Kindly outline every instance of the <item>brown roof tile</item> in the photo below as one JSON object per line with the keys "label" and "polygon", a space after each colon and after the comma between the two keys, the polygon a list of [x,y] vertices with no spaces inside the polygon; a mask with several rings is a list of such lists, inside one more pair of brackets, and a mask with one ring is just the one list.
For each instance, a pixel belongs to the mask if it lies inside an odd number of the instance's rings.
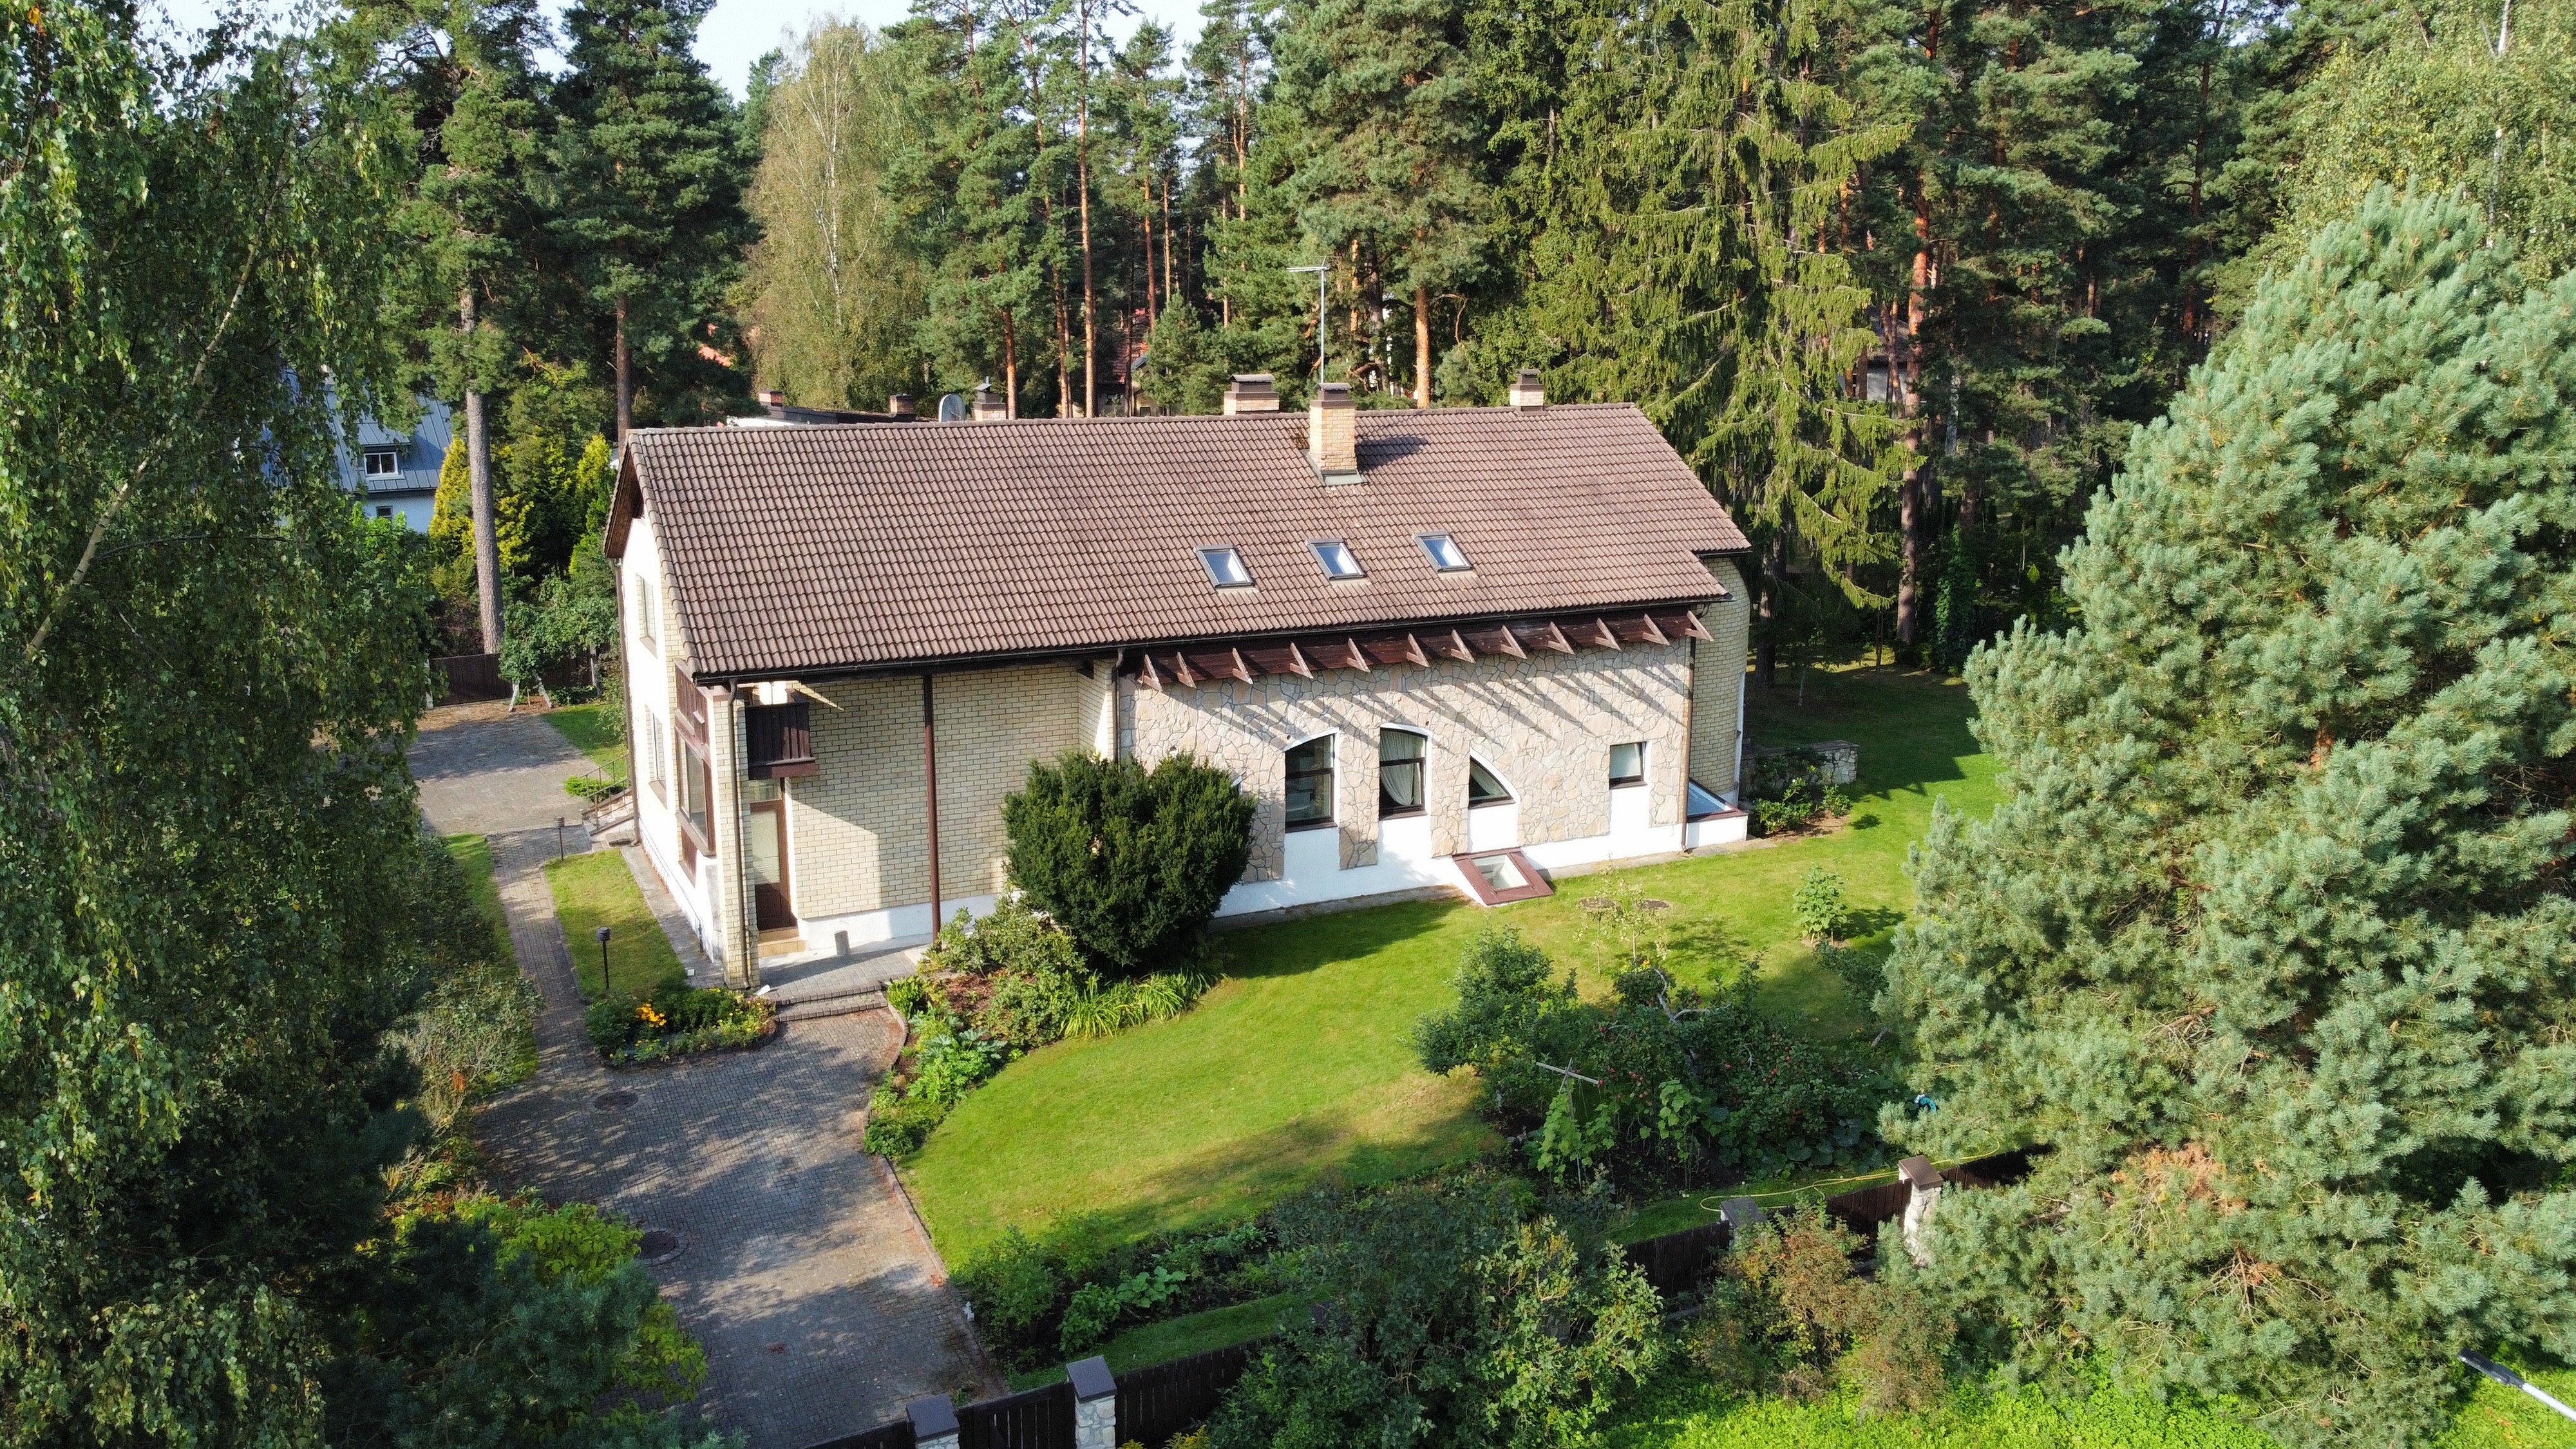
{"label": "brown roof tile", "polygon": [[[1357,418],[1365,485],[1324,487],[1303,456],[1304,414],[983,423],[645,430],[633,434],[609,546],[620,553],[639,485],[665,557],[698,676],[739,678],[1390,624],[1408,625],[1578,609],[1696,603],[1719,593],[1699,557],[1745,550],[1744,535],[1642,414],[1630,405],[1364,412]],[[1221,544],[1239,548],[1256,587],[1215,589],[1194,550]],[[1365,583],[1328,583],[1307,544],[1343,538],[1369,574]],[[1436,573],[1415,540],[1422,533],[1452,533],[1475,565],[1469,574]]]}

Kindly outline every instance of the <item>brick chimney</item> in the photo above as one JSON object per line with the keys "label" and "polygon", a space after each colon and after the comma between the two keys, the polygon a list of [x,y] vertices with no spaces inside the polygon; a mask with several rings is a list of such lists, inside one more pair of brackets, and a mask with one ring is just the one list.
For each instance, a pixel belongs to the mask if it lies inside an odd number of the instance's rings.
{"label": "brick chimney", "polygon": [[1329,382],[1319,384],[1309,410],[1309,461],[1327,483],[1360,482],[1356,456],[1355,409],[1347,383]]}
{"label": "brick chimney", "polygon": [[914,399],[908,394],[897,393],[890,396],[887,410],[890,417],[900,420],[911,420],[916,417]]}
{"label": "brick chimney", "polygon": [[756,395],[756,400],[761,404],[768,407],[783,407],[786,401],[783,391],[775,390],[761,390]]}
{"label": "brick chimney", "polygon": [[1223,413],[1228,416],[1252,413],[1276,413],[1279,408],[1279,399],[1273,385],[1273,374],[1246,374],[1235,376],[1224,397]]}
{"label": "brick chimney", "polygon": [[979,386],[974,395],[972,406],[972,421],[983,422],[1006,420],[1007,406],[1005,400],[988,386]]}
{"label": "brick chimney", "polygon": [[1533,368],[1520,369],[1509,389],[1509,405],[1516,409],[1532,409],[1545,407],[1545,397],[1540,371]]}

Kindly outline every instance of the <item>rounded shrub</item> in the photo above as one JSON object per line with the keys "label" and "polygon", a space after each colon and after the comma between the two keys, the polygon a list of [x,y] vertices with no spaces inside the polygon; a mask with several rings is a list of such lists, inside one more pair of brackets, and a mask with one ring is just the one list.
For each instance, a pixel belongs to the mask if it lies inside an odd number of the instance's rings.
{"label": "rounded shrub", "polygon": [[1180,953],[1192,942],[1247,865],[1253,803],[1228,774],[1184,754],[1167,757],[1149,770],[1131,760],[1110,761],[1075,752],[1053,763],[1033,763],[1027,786],[1005,802],[1009,870],[1015,885],[1102,967],[1125,975],[1148,970]]}

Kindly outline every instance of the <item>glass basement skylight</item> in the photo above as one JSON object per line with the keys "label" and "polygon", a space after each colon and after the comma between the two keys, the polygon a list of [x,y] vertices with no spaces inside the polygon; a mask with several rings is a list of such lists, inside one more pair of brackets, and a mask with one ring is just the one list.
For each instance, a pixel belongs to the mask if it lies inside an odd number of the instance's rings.
{"label": "glass basement skylight", "polygon": [[1250,586],[1253,582],[1236,548],[1229,547],[1200,548],[1199,555],[1214,584],[1221,588]]}
{"label": "glass basement skylight", "polygon": [[1339,540],[1317,540],[1311,546],[1325,573],[1332,579],[1356,579],[1365,576],[1355,556],[1345,543]]}

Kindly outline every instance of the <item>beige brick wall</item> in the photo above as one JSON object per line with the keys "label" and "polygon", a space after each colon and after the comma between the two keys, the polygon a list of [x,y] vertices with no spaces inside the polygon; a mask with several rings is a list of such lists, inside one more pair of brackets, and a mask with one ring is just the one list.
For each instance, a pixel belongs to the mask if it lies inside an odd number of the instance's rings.
{"label": "beige brick wall", "polygon": [[[787,782],[791,890],[798,915],[809,920],[922,903],[928,896],[920,679],[907,677],[817,685],[837,709],[817,705],[809,711],[818,773]],[[1024,785],[1030,763],[1088,746],[1106,681],[1084,679],[1072,662],[940,675],[935,679],[942,895],[952,899],[995,892],[1004,881],[1003,799]]]}
{"label": "beige brick wall", "polygon": [[1692,642],[1690,777],[1720,795],[1732,799],[1736,788],[1741,698],[1749,649],[1750,597],[1735,563],[1728,559],[1710,560],[1708,569],[1727,590],[1729,598],[1709,605],[1701,615],[1711,639]]}
{"label": "beige brick wall", "polygon": [[1435,852],[1464,849],[1464,806],[1470,753],[1487,761],[1515,790],[1524,844],[1588,838],[1608,833],[1608,750],[1616,742],[1647,741],[1650,824],[1680,823],[1688,748],[1684,713],[1692,692],[1691,652],[1677,644],[1464,661],[1436,660],[1428,667],[1381,666],[1370,672],[1331,670],[1309,680],[1290,675],[1153,690],[1122,682],[1122,714],[1132,717],[1134,756],[1148,764],[1183,749],[1238,776],[1257,801],[1248,881],[1277,879],[1284,865],[1284,751],[1289,745],[1327,731],[1336,735],[1336,813],[1345,868],[1376,860],[1377,734],[1387,724],[1419,729],[1430,735],[1430,798]]}

